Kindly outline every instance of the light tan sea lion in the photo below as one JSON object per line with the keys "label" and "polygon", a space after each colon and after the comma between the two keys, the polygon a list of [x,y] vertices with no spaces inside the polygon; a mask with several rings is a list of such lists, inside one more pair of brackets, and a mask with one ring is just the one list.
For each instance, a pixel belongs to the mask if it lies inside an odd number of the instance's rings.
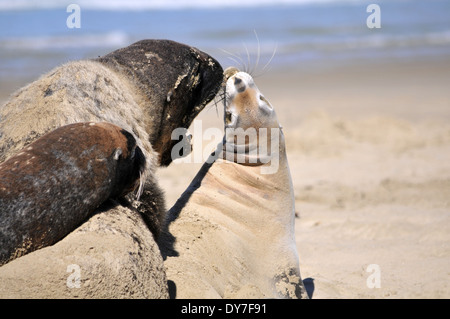
{"label": "light tan sea lion", "polygon": [[[307,298],[301,277],[294,233],[294,194],[286,154],[283,134],[272,106],[259,91],[250,75],[235,69],[227,69],[225,89],[225,136],[223,142],[201,169],[188,188],[170,211],[167,231],[161,237],[160,244],[165,262],[171,297],[176,298]],[[265,142],[267,146],[266,152],[262,147]],[[252,129],[257,135],[252,135]]]}

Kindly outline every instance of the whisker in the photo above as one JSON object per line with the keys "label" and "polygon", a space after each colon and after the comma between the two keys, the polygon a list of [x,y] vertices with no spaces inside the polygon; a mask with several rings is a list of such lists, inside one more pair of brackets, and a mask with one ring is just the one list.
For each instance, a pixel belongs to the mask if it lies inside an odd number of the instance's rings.
{"label": "whisker", "polygon": [[259,38],[257,34],[256,29],[254,29],[255,36],[257,40],[257,56],[255,65],[253,70],[252,73],[256,73],[257,69],[258,69],[260,57],[261,51]]}
{"label": "whisker", "polygon": [[[239,56],[236,54],[234,54],[224,49],[221,49],[221,51],[231,56],[231,57],[227,57],[231,59],[235,62],[235,63],[240,65],[241,69],[244,69],[245,67],[245,63],[243,59]],[[232,57],[235,58],[235,59],[230,58]],[[240,62],[236,61],[239,60]]]}
{"label": "whisker", "polygon": [[238,64],[243,64],[241,63],[234,58],[232,57],[226,57],[231,60],[235,63]]}
{"label": "whisker", "polygon": [[138,188],[135,195],[136,200],[139,200],[144,190],[144,186],[147,176],[147,172],[145,169],[144,171],[140,171],[139,174],[140,176],[138,184]]}
{"label": "whisker", "polygon": [[215,104],[216,114],[219,119],[219,114],[217,104]]}
{"label": "whisker", "polygon": [[257,77],[263,75],[268,67],[272,61],[276,54],[277,48],[277,46],[275,46],[272,55],[269,60],[264,66],[261,71],[261,73],[254,77]]}
{"label": "whisker", "polygon": [[245,44],[244,42],[243,45],[245,49],[247,55],[247,59],[248,63],[246,68],[244,68],[244,72],[248,73],[248,74],[252,75],[252,73],[250,69],[250,62],[251,64],[250,54],[248,49],[246,45]]}
{"label": "whisker", "polygon": [[274,57],[275,57],[277,49],[277,45],[276,45],[273,52],[271,57],[264,67],[263,68],[262,70],[264,71],[270,64]]}
{"label": "whisker", "polygon": [[219,113],[218,108],[220,103],[222,103],[224,106],[226,102],[227,97],[228,99],[229,97],[225,89],[225,87],[224,87],[220,89],[213,100],[213,104],[210,105],[216,109],[216,113],[218,117],[220,116]]}

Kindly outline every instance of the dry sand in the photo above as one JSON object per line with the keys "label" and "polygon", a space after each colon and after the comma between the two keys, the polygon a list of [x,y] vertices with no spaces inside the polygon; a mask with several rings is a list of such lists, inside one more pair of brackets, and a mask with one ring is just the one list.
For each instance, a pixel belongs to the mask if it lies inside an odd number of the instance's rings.
{"label": "dry sand", "polygon": [[[313,298],[450,298],[450,89],[450,61],[434,61],[362,64],[349,66],[327,66],[271,71],[256,79],[258,86],[275,107],[286,136],[288,155],[296,198],[296,207],[300,217],[296,219],[296,233],[302,276]],[[175,164],[159,171],[161,186],[165,189],[169,208],[173,204],[190,182],[202,163]],[[204,130],[208,127],[222,127],[221,107],[210,106],[198,116]],[[10,91],[3,87],[0,93],[2,103]],[[379,283],[379,288],[371,288],[371,283]],[[199,138],[194,131],[194,140]],[[203,140],[204,145],[211,141]]]}
{"label": "dry sand", "polygon": [[[300,217],[296,219],[296,233],[302,276],[313,298],[450,298],[450,89],[450,61],[365,64],[358,66],[321,67],[316,69],[271,71],[256,79],[258,86],[275,107],[286,136],[289,161],[296,197],[296,207]],[[162,185],[166,190],[169,208],[187,186],[202,164],[175,164],[159,172]],[[222,126],[221,109],[211,106],[199,116],[203,129]]]}

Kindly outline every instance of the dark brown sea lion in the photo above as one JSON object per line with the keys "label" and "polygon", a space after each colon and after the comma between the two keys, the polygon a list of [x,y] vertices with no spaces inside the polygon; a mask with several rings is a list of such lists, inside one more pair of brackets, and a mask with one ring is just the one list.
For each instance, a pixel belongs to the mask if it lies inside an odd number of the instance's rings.
{"label": "dark brown sea lion", "polygon": [[110,198],[119,198],[140,187],[140,178],[145,179],[145,158],[134,137],[128,132],[113,124],[89,122],[72,124],[61,127],[41,137],[12,157],[0,164],[0,265],[34,250],[53,244],[71,232],[83,222],[103,203]]}

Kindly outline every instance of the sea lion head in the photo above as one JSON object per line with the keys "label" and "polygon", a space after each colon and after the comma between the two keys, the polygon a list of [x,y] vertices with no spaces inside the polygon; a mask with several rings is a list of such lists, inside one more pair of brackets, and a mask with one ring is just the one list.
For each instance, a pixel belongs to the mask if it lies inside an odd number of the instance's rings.
{"label": "sea lion head", "polygon": [[[137,199],[141,194],[143,185],[146,178],[146,159],[144,154],[131,133],[117,126],[107,122],[90,122],[86,123],[75,123],[55,130],[52,135],[59,131],[67,136],[66,143],[73,144],[72,148],[82,153],[87,153],[82,149],[95,150],[100,154],[104,154],[102,159],[97,158],[95,162],[103,162],[103,165],[97,165],[98,171],[106,169],[110,170],[108,175],[111,183],[110,197],[115,198],[120,198],[135,190]],[[75,137],[71,137],[75,131],[77,136],[83,135],[83,139]],[[93,161],[88,157],[84,156],[86,160]],[[80,154],[80,161],[82,157]]]}
{"label": "sea lion head", "polygon": [[193,47],[170,40],[142,40],[121,49],[117,50],[97,59],[101,63],[123,75],[133,83],[139,97],[139,103],[143,109],[146,117],[146,127],[153,149],[159,153],[159,164],[163,166],[169,165],[173,159],[171,152],[173,146],[179,143],[181,139],[172,139],[172,132],[178,128],[188,128],[193,120],[207,104],[213,99],[220,88],[223,78],[223,70],[218,61],[207,54]]}
{"label": "sea lion head", "polygon": [[225,109],[224,116],[225,128],[241,128],[245,130],[249,128],[266,128],[279,127],[275,112],[270,102],[263,95],[256,85],[251,75],[245,72],[242,72],[232,66],[224,71],[226,81],[224,85],[225,95]]}
{"label": "sea lion head", "polygon": [[231,159],[235,162],[246,165],[259,165],[266,164],[271,161],[274,157],[279,155],[279,150],[284,148],[281,129],[275,112],[271,104],[264,96],[256,85],[251,75],[233,67],[225,70],[224,75],[224,81],[222,89],[224,92],[224,124],[225,128],[224,149],[225,152],[224,157]]}
{"label": "sea lion head", "polygon": [[114,158],[118,163],[116,170],[116,189],[113,190],[112,196],[121,197],[133,191],[136,191],[136,196],[137,200],[141,196],[146,178],[146,159],[144,154],[140,148],[136,143],[136,140],[132,134],[125,130],[121,129],[120,133],[126,142],[126,151],[124,152],[120,149],[115,149]]}

